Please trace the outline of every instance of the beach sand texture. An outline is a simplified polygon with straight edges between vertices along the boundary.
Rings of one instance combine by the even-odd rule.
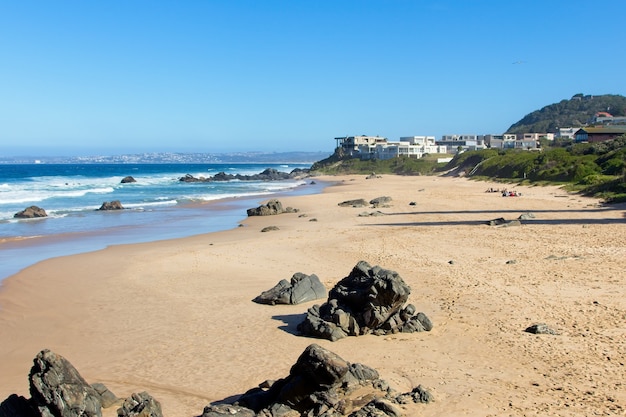
[[[284,377],[305,347],[315,342],[348,360],[371,366],[400,393],[422,384],[435,395],[434,403],[405,406],[405,416],[474,416],[613,415],[626,413],[626,207],[602,207],[596,200],[568,194],[556,187],[507,187],[523,193],[521,197],[505,197],[484,190],[499,184],[444,177],[410,177],[386,175],[372,180],[361,176],[321,177],[336,183],[321,194],[280,198],[283,205],[299,209],[300,213],[248,218],[234,230],[174,240],[112,247],[101,251],[47,260],[3,281],[0,293],[0,402],[12,393],[29,397],[27,376],[35,355],[45,347],[67,358],[89,383],[102,382],[121,398],[145,390],[161,402],[165,416],[199,416],[206,404],[236,396],[266,380]],[[293,306],[267,306],[250,302],[256,296],[297,272],[316,274],[329,289],[361,260],[397,271],[412,289],[409,301],[433,321],[432,332],[344,338],[336,342],[297,336],[296,327],[309,307],[324,300]],[[339,202],[360,198],[368,200],[382,196],[392,197],[388,207],[374,208],[338,207]],[[536,216],[517,227],[491,227],[483,222],[500,217],[511,220],[528,211]],[[533,335],[523,330],[535,323],[546,323],[560,335]],[[385,216],[358,217],[360,213],[380,210]],[[265,226],[277,226],[279,230],[261,233]],[[115,416],[115,407],[103,414]]]

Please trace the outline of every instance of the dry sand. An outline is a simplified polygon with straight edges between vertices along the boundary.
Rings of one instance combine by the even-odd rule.
[[[626,239],[626,207],[602,207],[596,200],[570,195],[556,187],[514,187],[523,197],[505,197],[484,190],[501,185],[456,178],[387,176],[366,180],[364,176],[325,178],[339,183],[319,195],[280,198],[283,205],[300,209],[300,213],[250,218],[234,230],[169,241],[111,247],[105,250],[43,261],[4,281],[0,293],[0,401],[13,392],[29,398],[27,376],[36,352],[46,347],[66,357],[90,383],[103,382],[121,398],[145,390],[161,402],[165,416],[197,416],[208,403],[235,396],[267,379],[283,378],[307,344],[318,343],[348,360],[373,366],[395,389],[405,392],[420,384],[431,389],[437,402],[405,408],[406,416],[457,416],[610,415],[626,413],[626,299],[625,295]],[[409,301],[431,318],[435,329],[425,333],[352,337],[333,342],[296,336],[296,326],[311,303],[294,306],[269,306],[254,304],[250,299],[296,272],[316,273],[329,289],[361,260],[397,271],[413,289]],[[338,202],[359,198],[369,199],[389,195],[393,200],[380,217],[358,217],[375,209],[338,207]],[[518,227],[498,228],[480,224],[494,218],[514,219],[528,211],[537,217]],[[533,335],[523,330],[534,323],[547,323],[561,335]],[[276,225],[280,230],[261,234],[262,227]]]

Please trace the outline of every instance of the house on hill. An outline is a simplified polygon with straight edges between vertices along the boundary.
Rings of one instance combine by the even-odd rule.
[[[601,142],[611,140],[623,135],[626,134],[626,125],[608,125],[604,126],[591,126],[582,128],[577,131],[575,135],[575,142]]]

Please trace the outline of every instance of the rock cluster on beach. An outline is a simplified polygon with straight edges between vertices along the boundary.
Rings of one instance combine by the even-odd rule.
[[[432,394],[419,385],[410,392],[399,394],[380,378],[377,370],[362,364],[349,362],[318,345],[312,344],[307,347],[292,367],[287,377],[274,381],[266,381],[244,393],[235,402],[206,405],[201,417],[235,416],[242,417],[337,417],[341,416],[360,417],[402,417],[400,405],[411,402],[426,403],[433,401]],[[0,417],[101,417],[103,409],[118,405],[117,417],[162,417],[162,410],[159,402],[146,392],[136,393],[125,399],[119,399],[102,384],[89,385],[70,362],[49,350],[42,350],[36,357],[29,375],[31,399],[12,394],[0,404]]]
[[[296,213],[300,210],[289,207],[283,208],[282,204],[279,200],[271,199],[267,203],[254,208],[247,209],[247,216],[264,216],[275,215],[285,213]]]
[[[162,416],[160,404],[147,393],[132,394],[127,400],[120,400],[101,383],[89,385],[70,362],[64,357],[46,349],[38,353],[29,374],[30,391],[31,399],[12,394],[0,404],[0,417],[102,417],[102,408],[107,408],[119,403],[122,403],[116,414],[120,417],[144,416],[157,417]]]
[[[382,335],[401,332],[409,333],[432,330],[432,323],[424,313],[418,313],[414,305],[410,304],[404,305],[408,300],[410,289],[396,272],[376,266],[372,267],[366,261],[360,261],[347,276],[340,281],[330,290],[327,302],[321,305],[316,305],[308,309],[306,317],[298,326],[298,330],[304,335],[336,341],[347,336],[356,336],[368,334]]]
[[[399,405],[408,403],[409,401],[427,403],[433,400],[431,393],[419,385],[409,393],[398,394],[383,380],[375,369],[359,363],[350,363],[315,343],[307,347],[292,367],[288,376],[276,381],[266,381],[245,393],[233,404],[214,404],[206,406],[201,417],[235,416],[240,417],[297,417],[301,416],[316,417],[337,417],[341,416],[360,417],[402,417]]]
[[[283,279],[279,281],[277,285],[270,289],[261,293],[252,301],[262,304],[267,304],[271,305],[280,304],[298,304],[326,297],[327,293],[326,289],[319,279],[315,274],[308,275],[298,272],[293,275],[290,281]]]
[[[190,174],[187,174],[183,177],[179,178],[179,181],[191,183],[198,182],[213,182],[239,180],[240,181],[274,181],[296,179],[307,177],[310,171],[298,168],[291,171],[290,173],[282,172],[272,168],[268,168],[260,173],[251,175],[234,174],[228,174],[221,172],[209,177],[195,177]]]

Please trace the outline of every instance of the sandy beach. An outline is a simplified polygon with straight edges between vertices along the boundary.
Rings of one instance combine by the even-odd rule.
[[[503,185],[448,177],[407,177],[387,175],[372,180],[362,176],[322,177],[337,184],[319,194],[279,198],[283,205],[299,209],[298,213],[248,218],[236,229],[181,239],[111,247],[104,250],[42,261],[3,281],[0,290],[0,402],[13,393],[29,397],[27,376],[35,355],[45,347],[67,358],[89,383],[104,382],[119,398],[145,390],[160,402],[167,417],[200,416],[205,405],[238,395],[266,380],[284,377],[305,347],[315,342],[348,360],[372,366],[394,388],[403,393],[420,384],[433,391],[434,403],[405,406],[405,416],[541,416],[622,415],[626,413],[626,206],[603,207],[597,200],[566,193],[557,187],[507,186],[521,193],[519,198],[484,192]],[[409,301],[433,320],[432,332],[344,338],[336,342],[299,337],[295,328],[308,308],[321,301],[292,306],[267,306],[250,302],[254,297],[297,272],[318,275],[329,290],[361,260],[397,271],[412,289]],[[382,196],[392,197],[390,205],[379,209],[338,207],[339,202],[360,198],[368,200]],[[528,211],[536,216],[515,227],[494,227],[483,224],[494,218],[516,219]],[[558,335],[533,335],[523,330],[535,323],[544,323],[558,331]],[[359,217],[380,209],[384,216]],[[261,233],[265,226],[277,226],[279,230]],[[103,410],[105,415],[115,416],[115,408]]]

